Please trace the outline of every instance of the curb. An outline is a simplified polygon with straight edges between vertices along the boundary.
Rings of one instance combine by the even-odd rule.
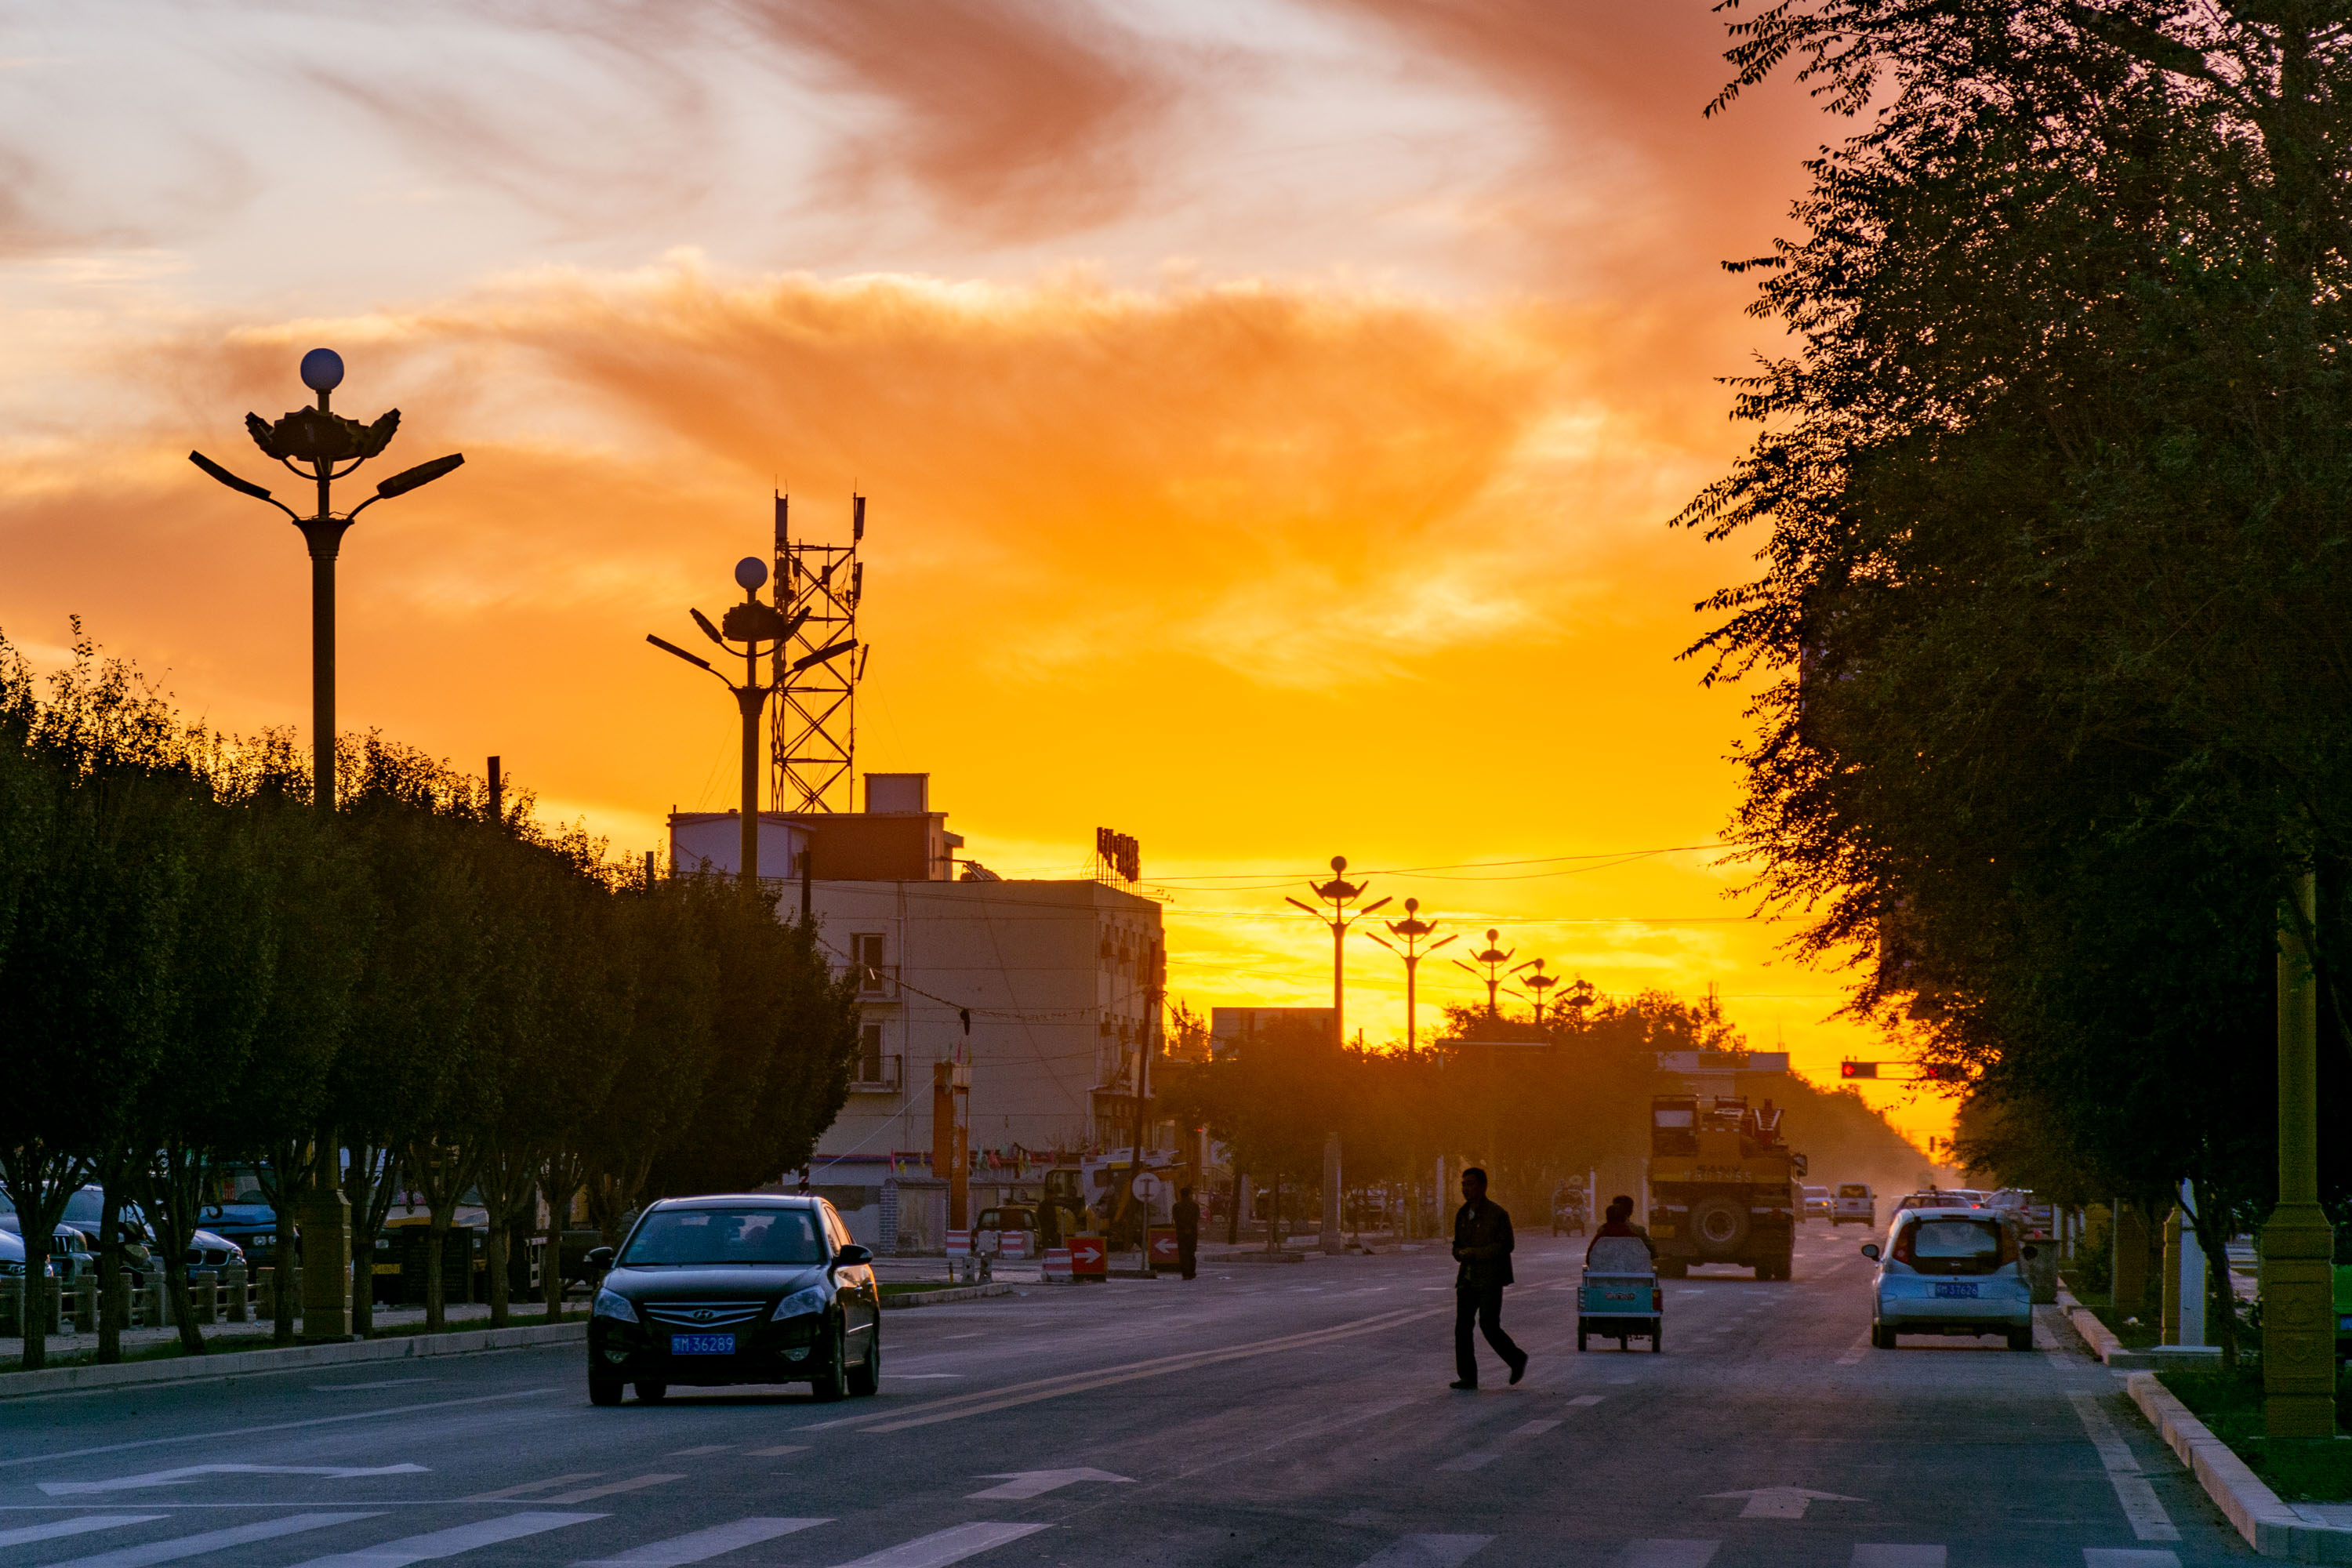
[[[2352,1528],[2309,1523],[2299,1517],[2148,1372],[2137,1372],[2126,1379],[2126,1390],[2145,1417],[2191,1472],[2244,1539],[2261,1556],[2305,1563],[2352,1564]]]
[[[82,1363],[34,1372],[0,1374],[0,1400],[38,1394],[210,1380],[355,1363],[509,1350],[584,1341],[586,1318],[575,1321],[394,1337],[350,1342],[289,1346],[121,1363]]]
[[[992,1282],[988,1284],[964,1287],[955,1287],[934,1291],[883,1295],[881,1305],[886,1310],[901,1310],[1010,1295],[1013,1293],[1013,1286],[1008,1282]]]
[[[2221,1352],[2218,1347],[2156,1347],[2131,1349],[2123,1346],[2109,1328],[2062,1285],[2057,1295],[2057,1305],[2097,1357],[2113,1371],[2152,1371],[2217,1366]]]

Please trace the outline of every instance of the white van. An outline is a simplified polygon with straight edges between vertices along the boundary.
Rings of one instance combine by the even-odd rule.
[[[1832,1222],[1833,1226],[1852,1222],[1875,1228],[1874,1195],[1871,1187],[1863,1184],[1842,1184],[1836,1187],[1832,1202]]]

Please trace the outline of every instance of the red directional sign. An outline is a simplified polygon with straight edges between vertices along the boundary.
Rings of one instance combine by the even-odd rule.
[[[1070,1237],[1069,1249],[1073,1274],[1079,1278],[1107,1278],[1108,1257],[1105,1240],[1101,1236],[1079,1235]]]
[[[1147,1230],[1149,1264],[1153,1268],[1171,1268],[1181,1267],[1176,1232],[1173,1226],[1150,1226]]]

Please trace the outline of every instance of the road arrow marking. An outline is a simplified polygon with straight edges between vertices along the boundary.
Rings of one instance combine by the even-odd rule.
[[[985,1475],[978,1479],[1003,1480],[1005,1484],[968,1495],[972,1499],[1016,1500],[1034,1498],[1078,1482],[1087,1481],[1131,1484],[1131,1479],[1094,1468],[1076,1468]]]
[[[427,1468],[414,1463],[373,1468],[274,1466],[236,1463],[221,1463],[182,1468],[102,1481],[38,1483],[39,1489],[47,1495],[84,1495],[126,1489],[184,1484],[215,1474],[306,1475],[341,1479],[401,1474],[426,1473]]]
[[[1714,1499],[1747,1499],[1739,1518],[1801,1519],[1812,1500],[1860,1501],[1865,1500],[1790,1487],[1755,1489],[1708,1495]]]

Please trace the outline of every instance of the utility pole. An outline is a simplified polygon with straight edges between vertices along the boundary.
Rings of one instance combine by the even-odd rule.
[[[2273,1439],[2331,1439],[2336,1434],[2332,1281],[2333,1230],[2317,1197],[2317,994],[2315,967],[2315,876],[2307,865],[2294,876],[2280,911],[2277,965],[2278,1203],[2261,1232],[2263,1303],[2263,1350],[2266,1435]]]
[[[1392,900],[1387,897],[1349,913],[1347,905],[1361,898],[1369,885],[1349,883],[1344,877],[1348,863],[1344,856],[1334,856],[1329,863],[1334,877],[1324,884],[1309,884],[1318,900],[1332,906],[1329,915],[1292,897],[1288,899],[1296,907],[1328,921],[1334,940],[1333,1007],[1333,1043],[1336,1048],[1344,1047],[1344,937],[1353,921],[1371,913]],[[1333,1255],[1340,1250],[1339,1209],[1340,1201],[1341,1152],[1339,1135],[1335,1130],[1327,1134],[1324,1154],[1324,1208],[1319,1238],[1322,1251]]]
[[[1475,974],[1481,974],[1488,989],[1488,1013],[1490,1020],[1498,1017],[1498,992],[1504,968],[1515,954],[1516,949],[1507,952],[1498,948],[1498,931],[1490,927],[1485,933],[1487,947],[1472,954],[1475,964],[1455,959],[1457,965]]]
[[[1458,939],[1455,935],[1448,935],[1422,949],[1420,942],[1434,931],[1437,922],[1419,920],[1417,899],[1408,898],[1405,901],[1406,918],[1401,921],[1386,921],[1389,931],[1403,942],[1402,948],[1373,932],[1366,932],[1375,941],[1399,953],[1404,963],[1407,984],[1406,1008],[1408,1051],[1416,1044],[1416,976],[1418,963],[1424,955]]]

